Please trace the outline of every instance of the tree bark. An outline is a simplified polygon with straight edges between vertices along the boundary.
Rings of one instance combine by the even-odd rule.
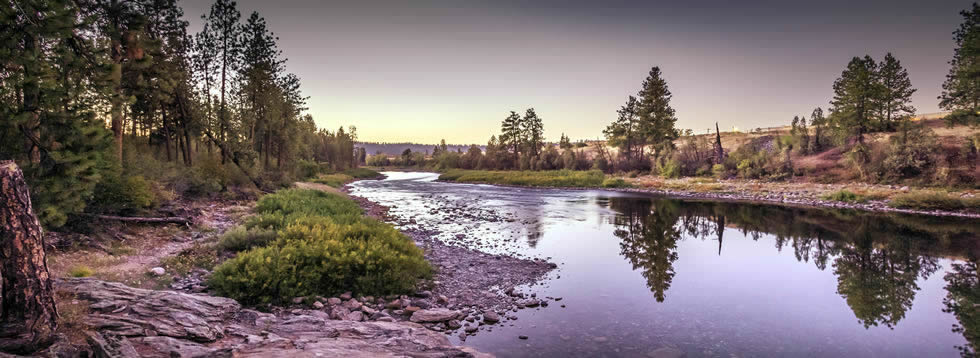
[[[0,304],[0,351],[22,354],[27,354],[49,345],[54,339],[58,315],[54,300],[51,279],[47,269],[40,224],[33,211],[28,188],[22,172],[14,161],[0,161],[0,236],[0,290],[2,297]]]

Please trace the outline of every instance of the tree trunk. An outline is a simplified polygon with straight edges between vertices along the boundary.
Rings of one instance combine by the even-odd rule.
[[[720,132],[718,127],[718,123],[716,121],[716,130],[715,153],[715,163],[720,164],[724,162],[724,150],[721,143]]]
[[[0,304],[0,351],[27,354],[44,347],[53,341],[56,328],[58,315],[54,300],[51,280],[47,269],[42,239],[42,231],[38,220],[33,211],[28,188],[22,172],[14,161],[0,161],[0,207],[0,268],[2,300]]]

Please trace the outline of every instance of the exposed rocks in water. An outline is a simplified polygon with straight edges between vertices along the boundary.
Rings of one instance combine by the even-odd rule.
[[[91,356],[116,357],[166,356],[173,357],[206,357],[329,356],[401,356],[456,357],[489,356],[466,347],[454,347],[444,335],[412,322],[361,322],[363,311],[348,312],[347,320],[332,320],[329,314],[320,310],[296,309],[265,313],[243,308],[232,299],[171,291],[145,290],[88,278],[59,280],[56,287],[75,296],[77,300],[86,301],[91,311],[83,320],[93,328],[86,336]],[[58,354],[63,345],[56,345],[43,353]],[[343,306],[332,307],[345,310]]]
[[[374,307],[400,320],[414,318],[421,312],[429,312],[443,308],[461,312],[456,319],[467,322],[482,321],[490,323],[498,322],[505,318],[497,314],[496,310],[506,311],[512,307],[526,308],[547,306],[542,300],[526,297],[515,290],[516,286],[535,283],[544,278],[547,273],[559,266],[541,259],[525,259],[502,254],[491,254],[468,247],[464,243],[475,242],[473,235],[458,233],[454,236],[426,229],[414,219],[388,217],[389,208],[360,197],[352,196],[372,217],[389,222],[400,221],[413,224],[411,228],[402,228],[402,232],[412,238],[425,252],[425,257],[436,269],[435,277],[425,288],[415,293],[415,298],[402,297]],[[515,219],[501,216],[494,211],[461,203],[444,202],[445,207],[438,208],[455,216],[463,216],[474,220],[494,222]],[[451,323],[452,318],[437,322],[431,322],[429,329],[452,332],[463,328],[461,333],[472,334],[480,330],[475,326],[465,327]]]

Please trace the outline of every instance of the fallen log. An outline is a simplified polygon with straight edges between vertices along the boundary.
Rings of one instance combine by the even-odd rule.
[[[173,223],[189,225],[192,221],[191,219],[183,217],[128,217],[108,215],[86,214],[85,215],[105,220],[142,223]]]

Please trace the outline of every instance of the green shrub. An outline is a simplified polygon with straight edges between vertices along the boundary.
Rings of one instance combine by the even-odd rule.
[[[665,178],[679,178],[681,175],[681,165],[677,160],[671,159],[664,164],[660,168],[660,175]]]
[[[297,178],[301,180],[314,177],[322,173],[321,166],[317,163],[313,161],[304,160],[300,160],[296,163],[295,172]]]
[[[283,216],[283,223],[287,224],[297,218],[316,215],[330,217],[334,216],[353,215],[358,216],[362,214],[361,208],[353,201],[338,194],[328,193],[319,190],[299,189],[286,189],[262,197],[256,204],[255,212],[261,214],[278,214]]]
[[[242,251],[259,246],[263,246],[275,240],[277,235],[276,230],[272,229],[257,228],[247,229],[241,226],[230,230],[222,235],[218,245],[222,250],[237,251]]]
[[[69,273],[70,276],[78,278],[85,277],[89,277],[93,275],[94,271],[89,267],[84,265],[80,265],[72,268]]]
[[[722,179],[727,175],[727,171],[724,165],[722,164],[714,164],[711,168],[712,175],[717,178]]]
[[[602,187],[607,188],[628,188],[632,186],[621,178],[607,178],[602,183]]]
[[[824,200],[837,201],[844,202],[863,202],[867,199],[863,196],[844,189],[837,191],[826,194],[820,197]]]
[[[894,196],[889,203],[891,207],[921,210],[961,210],[965,209],[975,211],[980,209],[980,198],[963,198],[956,196],[938,192],[930,191],[917,191]]]
[[[336,188],[340,188],[353,179],[352,177],[345,174],[329,174],[325,175],[322,175],[310,181],[315,183],[324,184]]]
[[[93,196],[93,207],[97,210],[112,212],[116,212],[141,209],[150,207],[155,204],[155,191],[151,183],[146,180],[141,176],[131,176],[109,175],[96,186]]]
[[[256,228],[263,229],[277,229],[285,226],[285,218],[283,214],[274,212],[272,213],[263,213],[246,218],[243,225],[247,229],[252,229]]]
[[[418,279],[430,277],[432,270],[423,257],[422,252],[411,240],[389,225],[372,220],[364,220],[348,225],[324,221],[309,225],[294,224],[286,228],[278,239],[268,246],[247,251],[218,266],[210,278],[209,286],[222,295],[234,298],[245,304],[278,303],[297,297],[317,295],[326,296],[346,291],[367,295],[379,295],[405,293],[414,289]]]

